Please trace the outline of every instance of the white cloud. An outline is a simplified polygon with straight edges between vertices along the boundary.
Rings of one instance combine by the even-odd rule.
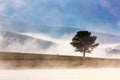
[[[110,2],[109,4],[108,0],[100,0],[100,3],[102,7],[109,9],[111,9]]]
[[[28,40],[23,44],[22,44],[18,41],[14,41],[13,43],[11,39],[11,44],[9,45],[5,48],[3,50],[10,52],[21,52],[34,53],[43,53],[44,52],[41,47],[37,42],[36,40]],[[34,46],[33,47],[33,45],[34,45]]]
[[[4,4],[0,4],[0,14],[2,14],[2,11],[3,13],[6,8]]]
[[[59,27],[63,26],[63,14],[61,14],[61,12],[55,8],[52,9],[48,11],[49,10],[45,10],[45,14],[42,19],[43,24],[47,25],[50,26],[48,25],[53,26],[61,26]],[[41,13],[41,12],[40,11],[40,13]]]
[[[10,1],[16,5],[16,6],[20,6],[25,5],[25,1],[24,3],[25,0],[12,0]]]
[[[113,15],[120,18],[120,4],[119,6],[120,1],[118,0],[100,0],[100,5],[104,8],[106,9]]]
[[[34,2],[27,0],[29,1],[25,0],[1,0],[1,2],[4,6],[1,5],[0,8],[1,8],[0,11],[2,13],[4,13],[4,15],[10,17],[14,19],[17,19],[19,21],[23,21],[23,22],[25,21],[27,23],[32,23],[37,24],[35,23],[39,24],[37,23],[41,24],[40,23],[43,25],[56,26],[63,26],[63,18],[64,18],[62,13],[55,7],[48,9],[48,5],[51,5],[52,2],[53,6],[52,4],[53,7],[55,5],[53,4],[58,5],[63,7],[65,5],[66,1],[65,2],[62,0],[63,1],[49,0],[42,0],[32,1]],[[30,20],[33,19],[35,20]],[[35,21],[37,22],[34,22]]]
[[[44,52],[49,53],[56,54],[65,55],[74,55],[75,54],[74,49],[70,44],[71,40],[70,37],[62,37],[62,39],[56,39],[48,36],[41,33],[21,33],[24,35],[30,36],[36,38],[48,41],[52,41],[52,42],[57,44],[52,46]],[[65,34],[65,36],[66,36],[66,35]]]
[[[4,29],[3,28],[3,27],[0,23],[0,30]]]
[[[109,23],[98,23],[94,24],[90,24],[89,26],[86,26],[88,30],[89,30],[93,32],[93,29],[95,32],[106,33],[111,34],[118,35],[119,31],[118,33],[117,29],[113,28],[113,25]]]
[[[11,17],[11,18],[17,13],[15,13],[10,16],[9,17],[9,12],[11,15],[11,11],[13,13],[12,11],[19,10],[19,8],[23,7],[25,5],[24,0],[0,0],[0,19],[2,19],[4,20],[1,20],[0,25],[2,25],[1,21],[2,22],[8,23],[10,22],[5,22],[4,19],[8,19]],[[10,26],[11,26],[11,25],[10,24]]]
[[[45,50],[50,46],[55,44],[53,44],[47,41],[44,41],[40,40],[39,42],[35,39],[33,39],[28,37],[27,36],[25,40],[24,37],[21,37],[19,40],[20,35],[13,33],[9,32],[11,33],[6,32],[2,30],[0,30],[0,51],[11,52],[20,52],[35,53],[45,53]]]
[[[25,1],[23,0],[0,0],[0,12],[3,13],[9,9],[9,7],[12,8],[16,9],[17,8],[23,7],[25,5]]]
[[[117,23],[117,27],[118,25],[120,28],[120,21],[118,21]]]

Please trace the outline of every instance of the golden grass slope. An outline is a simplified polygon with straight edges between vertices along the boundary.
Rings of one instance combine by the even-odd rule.
[[[9,52],[0,52],[0,68],[3,69],[32,69],[47,68],[97,68],[114,67],[119,68],[120,66],[120,59],[110,59],[98,58],[86,57],[86,59],[81,58],[83,57],[77,56],[68,56],[58,55],[42,54],[35,54],[25,53]]]

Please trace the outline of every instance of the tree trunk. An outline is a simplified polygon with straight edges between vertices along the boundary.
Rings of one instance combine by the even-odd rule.
[[[83,53],[83,59],[85,59],[85,50]]]

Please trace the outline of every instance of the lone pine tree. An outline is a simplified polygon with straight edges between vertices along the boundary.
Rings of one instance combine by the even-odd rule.
[[[91,32],[85,31],[78,31],[76,35],[74,36],[72,40],[71,45],[76,48],[75,51],[76,52],[83,52],[83,58],[85,58],[85,53],[90,53],[94,50],[92,49],[96,47],[100,44],[96,43],[95,42],[97,38],[96,36],[91,36]]]

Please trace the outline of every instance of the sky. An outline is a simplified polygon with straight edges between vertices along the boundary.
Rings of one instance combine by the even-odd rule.
[[[49,41],[49,40],[58,44],[57,47],[53,46],[52,46],[45,52],[48,53],[53,53],[57,54],[61,53],[65,54],[66,53],[74,53],[74,48],[68,43],[70,43],[74,33],[69,33],[75,31],[71,29],[77,28],[74,30],[87,30],[95,32],[107,33],[116,35],[120,35],[120,0],[0,0],[0,30],[3,29],[8,31],[12,31],[20,33],[25,33],[26,36],[28,32],[29,33],[28,37],[29,36],[40,39],[44,38],[45,40]],[[110,49],[110,51],[114,51],[114,49],[116,49],[120,52],[120,48],[119,44],[104,44],[106,45],[101,45],[92,52],[97,54],[91,56],[102,56],[103,58],[106,49]],[[20,46],[24,46],[16,42],[12,41],[15,44],[10,45],[10,51],[12,47],[12,51],[16,51],[16,46],[20,47],[22,48],[18,48],[18,51],[21,51],[23,49],[23,51],[28,51],[29,47],[29,45],[35,45],[35,42],[27,41],[23,48]],[[55,39],[49,35],[43,34],[40,32],[48,32],[48,34],[50,34],[55,35]],[[102,40],[106,40],[110,41],[109,40],[105,38],[107,37],[102,35]],[[110,36],[111,37],[113,41],[117,41],[114,36]],[[0,44],[4,40],[1,35],[0,40]],[[35,49],[35,50],[39,50],[36,44]],[[33,31],[34,33],[29,32],[29,31]],[[9,40],[13,40],[11,37]],[[63,34],[65,32],[68,34]],[[109,38],[109,35],[105,34],[108,36]],[[37,51],[35,52],[40,52],[38,51]],[[118,39],[119,41],[119,36]],[[102,52],[103,54],[100,53]]]
[[[42,28],[44,27],[42,26],[48,26],[51,28],[56,27],[60,27],[64,28],[66,27],[71,28],[71,27],[75,28],[79,28],[93,31],[97,32],[101,32],[115,34],[119,34],[120,32],[120,0],[0,0],[0,28],[8,30],[12,30],[21,29],[21,31],[24,30],[32,28],[30,27],[34,27],[34,29],[37,29],[37,27]]]

